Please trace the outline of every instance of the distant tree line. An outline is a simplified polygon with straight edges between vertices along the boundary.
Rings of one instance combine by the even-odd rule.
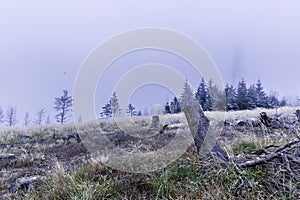
[[[56,121],[61,124],[63,124],[68,121],[70,111],[72,110],[73,103],[73,99],[72,97],[68,95],[68,91],[67,90],[63,90],[63,95],[57,98],[55,98],[54,104],[54,108],[57,113],[55,117]],[[35,125],[49,124],[51,123],[49,115],[46,115],[46,109],[44,108],[39,109],[36,114],[34,119],[32,120],[28,112],[25,113],[25,115],[23,123],[24,126]],[[18,124],[17,115],[17,111],[16,107],[10,106],[8,108],[6,113],[5,114],[0,105],[0,125],[4,124],[8,126],[13,126],[17,124]]]
[[[229,111],[234,110],[249,110],[257,108],[274,108],[288,105],[285,97],[280,99],[276,93],[272,91],[268,94],[265,92],[261,81],[259,80],[254,84],[247,85],[245,80],[241,79],[236,87],[232,85],[226,84],[225,88],[221,89],[210,79],[207,84],[203,78],[202,79],[197,89],[194,93],[187,81],[185,82],[182,93],[180,97],[174,97],[171,101],[166,103],[164,107],[164,113],[172,114],[181,112],[186,103],[192,100],[197,101],[202,107],[204,111],[225,110]],[[99,113],[102,118],[107,118],[127,115],[128,116],[134,116],[149,115],[149,111],[145,109],[144,114],[131,103],[130,102],[124,110],[120,109],[119,100],[115,91],[109,100],[102,108],[102,112]],[[54,99],[54,108],[57,114],[55,116],[56,122],[63,124],[67,122],[73,105],[73,98],[69,95],[67,90],[63,90],[63,95]],[[24,126],[28,126],[32,124],[36,125],[47,124],[51,123],[49,115],[46,115],[46,108],[41,108],[36,114],[32,121],[28,112],[26,112],[23,123]],[[5,123],[8,126],[13,126],[18,123],[16,107],[10,106],[5,114],[0,105],[0,125]],[[81,116],[79,121],[82,121]]]
[[[119,105],[119,100],[117,96],[116,92],[113,92],[112,96],[108,102],[102,108],[102,112],[100,112],[101,119],[102,118],[108,118],[122,116],[122,110]],[[129,103],[126,109],[126,114],[129,116],[140,116],[142,115],[141,111],[136,109],[137,108],[130,103]]]
[[[226,84],[225,88],[221,89],[217,86],[216,86],[212,80],[209,80],[207,84],[203,78],[202,79],[195,93],[195,97],[196,99],[202,107],[204,111],[223,110],[231,111],[232,110],[251,110],[257,108],[274,108],[288,105],[285,97],[280,99],[276,93],[272,91],[268,94],[265,92],[261,81],[259,80],[254,84],[247,85],[245,80],[241,79],[236,88],[232,85]],[[181,106],[177,97],[175,97],[171,102],[167,102],[165,106],[165,113],[177,113],[181,112]],[[186,86],[185,84],[184,91],[186,91]],[[184,96],[181,95],[181,101]]]

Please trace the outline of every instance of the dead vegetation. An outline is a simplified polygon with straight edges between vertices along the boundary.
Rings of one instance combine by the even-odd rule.
[[[300,199],[300,165],[299,122],[295,114],[296,108],[287,109],[282,111],[268,110],[245,111],[244,115],[229,112],[224,123],[224,128],[220,136],[220,145],[229,153],[229,161],[224,167],[224,162],[216,162],[211,156],[200,159],[194,146],[190,147],[187,152],[175,162],[160,171],[144,174],[135,174],[118,171],[98,163],[94,164],[90,154],[82,143],[77,137],[77,129],[71,125],[60,127],[38,127],[30,129],[10,129],[3,132],[0,137],[0,194],[2,198],[43,199],[170,199]],[[105,120],[83,124],[81,128],[88,131],[101,130],[117,145],[128,150],[146,152],[160,148],[171,140],[177,129],[184,129],[180,115],[168,115],[162,117],[163,123],[169,125],[157,136],[150,135],[143,140],[125,134],[118,130],[113,121]],[[151,120],[144,118],[136,119],[133,123],[142,128],[151,124]],[[266,112],[270,126],[262,123],[260,112]],[[205,113],[211,119],[221,119],[217,112]],[[131,126],[126,127],[126,120],[124,120],[124,127],[130,130]]]

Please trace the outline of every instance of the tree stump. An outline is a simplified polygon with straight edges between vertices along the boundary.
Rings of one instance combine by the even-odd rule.
[[[297,118],[298,122],[300,122],[300,110],[298,108],[295,113],[295,114]]]
[[[152,118],[151,126],[149,126],[153,129],[159,129],[160,125],[160,123],[159,116],[156,115],[152,117]]]
[[[260,115],[260,119],[263,124],[267,127],[270,127],[271,125],[271,118],[268,117],[266,112],[261,112]]]
[[[186,116],[189,126],[191,130],[195,135],[194,136],[194,141],[197,148],[197,151],[199,155],[203,157],[210,153],[216,158],[220,159],[224,161],[228,161],[229,159],[227,154],[220,146],[215,135],[210,128],[210,123],[209,119],[205,116],[204,112],[200,105],[196,102],[192,101],[187,104],[187,105],[183,110]],[[210,133],[210,135],[207,134]],[[209,137],[211,138],[206,138]]]

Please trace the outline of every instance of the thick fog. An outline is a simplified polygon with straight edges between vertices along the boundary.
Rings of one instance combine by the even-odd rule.
[[[54,113],[53,108],[54,98],[62,94],[62,89],[68,89],[71,93],[78,69],[90,52],[102,42],[122,32],[143,27],[157,27],[171,29],[184,34],[193,39],[203,46],[216,64],[220,71],[224,82],[236,85],[243,76],[248,83],[255,83],[257,79],[261,80],[266,91],[275,90],[282,96],[292,97],[296,98],[299,94],[300,36],[300,28],[299,24],[300,16],[300,1],[295,1],[191,1],[65,1],[23,1],[12,0],[0,2],[0,98],[0,105],[5,112],[9,105],[17,106],[18,120],[22,121],[27,110],[33,117],[40,108],[46,108],[47,112],[53,117]],[[97,113],[101,111],[101,106],[109,99],[114,83],[123,72],[135,66],[145,63],[153,62],[165,64],[178,70],[190,81],[195,90],[200,81],[189,65],[175,56],[163,52],[145,51],[135,53],[114,63],[114,68],[107,75],[107,88],[103,91],[97,91],[96,100]],[[132,100],[137,108],[143,111],[145,107],[149,107],[153,103],[163,103],[173,98],[169,90],[154,86],[149,86],[136,92]]]

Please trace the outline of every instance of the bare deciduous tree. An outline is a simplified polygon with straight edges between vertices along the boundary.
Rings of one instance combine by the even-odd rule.
[[[45,122],[48,126],[51,122],[50,119],[50,116],[48,115],[45,121]]]
[[[24,120],[24,126],[26,127],[30,125],[31,121],[30,117],[28,112],[26,112]]]
[[[16,108],[14,107],[9,107],[7,111],[6,119],[8,126],[12,126],[17,124],[16,112]]]
[[[4,121],[4,114],[2,108],[0,106],[0,123],[1,125]]]
[[[39,110],[36,114],[35,124],[37,125],[41,125],[43,120],[44,120],[45,114],[46,113],[45,108],[43,108]]]

